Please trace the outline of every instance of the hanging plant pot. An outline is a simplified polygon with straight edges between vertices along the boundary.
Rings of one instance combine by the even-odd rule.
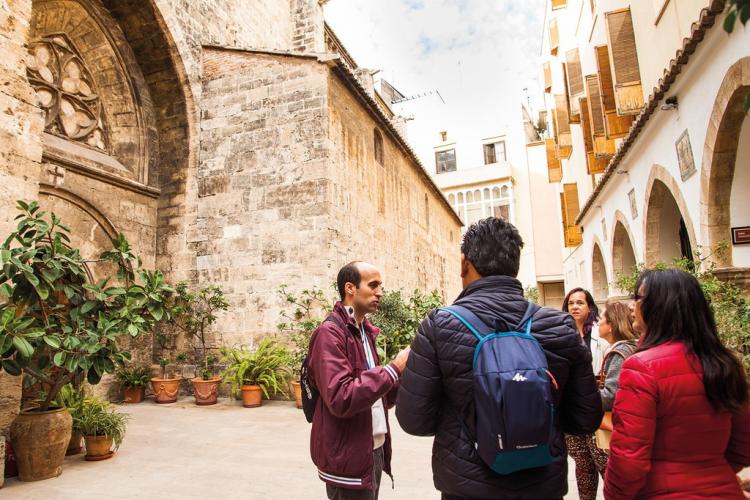
[[[56,477],[62,473],[62,466],[67,448],[71,440],[72,424],[72,418],[69,412],[64,408],[41,411],[30,410],[21,412],[12,423],[10,431],[11,440],[15,454],[18,470],[18,476],[21,481],[36,481]]]
[[[260,407],[262,404],[262,391],[259,385],[243,385],[241,387],[241,391],[243,406],[249,408]]]
[[[295,401],[296,405],[296,408],[300,409],[303,407],[302,403],[302,399],[301,386],[300,382],[295,380],[291,382],[292,387]]]
[[[90,461],[99,461],[108,459],[112,457],[114,453],[111,449],[113,442],[111,438],[105,435],[106,436],[85,436],[86,449],[85,460]]]
[[[181,378],[166,379],[152,378],[151,380],[152,388],[154,393],[155,401],[160,404],[173,403],[177,401],[179,393],[179,389]]]
[[[212,405],[217,403],[219,385],[222,379],[217,377],[216,378],[205,380],[201,378],[195,378],[191,380],[194,391],[196,405]]]
[[[127,403],[134,404],[142,402],[145,396],[145,387],[141,386],[136,386],[134,387],[126,387],[123,389],[124,397],[124,402]]]
[[[83,448],[82,443],[83,439],[83,435],[77,431],[73,431],[66,451],[66,456],[76,455],[81,453]]]

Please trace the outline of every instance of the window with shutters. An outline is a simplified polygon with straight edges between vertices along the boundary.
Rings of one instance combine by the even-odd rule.
[[[456,160],[455,149],[451,149],[444,151],[439,151],[435,153],[436,157],[436,169],[438,174],[448,172],[456,171]]]
[[[598,81],[605,127],[604,134],[608,140],[626,136],[634,117],[633,115],[629,115],[621,116],[617,113],[617,109],[610,65],[609,60],[609,51],[607,45],[595,47]]]
[[[550,183],[555,182],[560,182],[562,179],[562,170],[561,163],[558,156],[556,143],[554,139],[547,139],[545,140],[548,171],[548,179]]]
[[[559,36],[558,23],[557,18],[552,18],[549,23],[549,30],[550,52],[552,55],[556,55],[559,47]]]
[[[544,86],[544,91],[548,93],[551,92],[552,85],[551,66],[549,61],[543,63]]]
[[[589,118],[592,141],[592,153],[595,158],[599,160],[607,160],[615,153],[615,146],[614,139],[607,138],[605,128],[605,118],[603,112],[599,80],[596,75],[587,75],[585,79],[586,83],[586,92],[588,96],[587,104],[588,106],[587,114]]]
[[[574,221],[578,215],[579,209],[577,187],[577,183],[567,183],[563,185],[563,191],[560,195],[561,199],[561,206],[565,245],[567,247],[574,247],[580,245],[582,241],[582,234],[579,226],[575,225]]]
[[[555,128],[559,157],[569,159],[572,153],[572,139],[570,130],[570,126],[568,110],[568,104],[566,96],[557,94],[555,97],[555,109],[553,115],[555,119]]]
[[[589,174],[595,174],[603,172],[609,162],[605,159],[599,159],[595,156],[594,147],[594,135],[592,130],[591,109],[590,103],[596,98],[589,94],[589,98],[580,98],[582,132],[586,155],[587,169]]]
[[[551,0],[551,5],[553,10],[563,8],[567,6],[567,0]]]
[[[577,48],[566,51],[566,74],[571,118],[580,116],[579,98],[584,95],[584,86],[578,47]],[[572,118],[570,122],[575,122]]]
[[[639,113],[644,104],[643,92],[641,81],[631,13],[630,9],[609,12],[605,14],[608,42],[610,50],[610,60],[614,89],[615,100],[618,114],[622,115]]]

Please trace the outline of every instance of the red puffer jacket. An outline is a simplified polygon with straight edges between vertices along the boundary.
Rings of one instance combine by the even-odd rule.
[[[604,490],[605,498],[618,500],[635,498],[664,499],[743,499],[734,473],[750,463],[750,408],[734,415],[727,411],[715,412],[706,397],[702,381],[702,368],[697,358],[688,354],[682,342],[669,342],[630,356],[623,365],[613,411],[614,428]]]
[[[331,314],[339,321],[324,321],[310,338],[309,373],[320,394],[316,407],[311,430],[311,456],[322,480],[337,487],[360,490],[373,488],[373,463],[372,406],[379,398],[384,398],[384,406],[387,410],[395,403],[401,372],[393,363],[368,369],[364,348],[358,328],[341,303],[337,302]],[[392,477],[390,465],[391,451],[389,426],[384,445],[384,471]],[[365,319],[364,326],[372,351],[376,353],[375,340],[379,330]],[[388,427],[388,411],[385,415]],[[376,355],[376,365],[380,364]]]

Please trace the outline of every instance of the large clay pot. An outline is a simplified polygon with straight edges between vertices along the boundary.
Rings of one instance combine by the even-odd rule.
[[[296,406],[299,409],[303,408],[302,401],[301,385],[299,381],[292,381],[291,383],[295,400]]]
[[[11,439],[17,462],[19,477],[20,481],[36,481],[56,477],[62,473],[62,466],[67,448],[70,441],[72,429],[72,418],[69,412],[64,408],[41,411],[25,411],[20,413],[12,423],[10,431]]]
[[[112,447],[112,439],[107,436],[85,436],[86,450],[85,460],[90,461],[95,461],[110,459],[114,453],[111,449]]]
[[[133,387],[125,387],[123,390],[124,398],[124,402],[133,404],[142,402],[145,396],[145,387],[141,386],[137,386]]]
[[[241,391],[243,406],[249,408],[260,407],[262,404],[262,391],[259,385],[243,385],[241,387]]]
[[[173,403],[177,401],[178,397],[181,378],[166,379],[152,378],[151,381],[155,399],[156,402],[162,404],[169,403]]]
[[[198,405],[212,405],[217,403],[219,385],[221,381],[221,378],[215,378],[207,380],[200,378],[195,378],[191,380],[193,386],[195,398],[195,403]]]
[[[66,456],[75,455],[81,453],[83,448],[82,443],[83,437],[81,433],[77,431],[73,431],[66,451]]]

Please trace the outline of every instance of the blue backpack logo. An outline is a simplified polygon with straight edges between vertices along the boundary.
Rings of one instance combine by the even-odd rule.
[[[478,340],[473,359],[473,387],[476,412],[476,429],[475,446],[480,457],[497,474],[509,474],[521,470],[545,466],[553,462],[550,446],[554,433],[554,407],[551,388],[557,384],[548,370],[547,360],[541,345],[531,334],[532,316],[540,308],[531,303],[515,331],[497,332],[490,328],[468,309],[454,305],[440,309],[456,317]],[[471,437],[464,422],[460,419],[465,431]]]

